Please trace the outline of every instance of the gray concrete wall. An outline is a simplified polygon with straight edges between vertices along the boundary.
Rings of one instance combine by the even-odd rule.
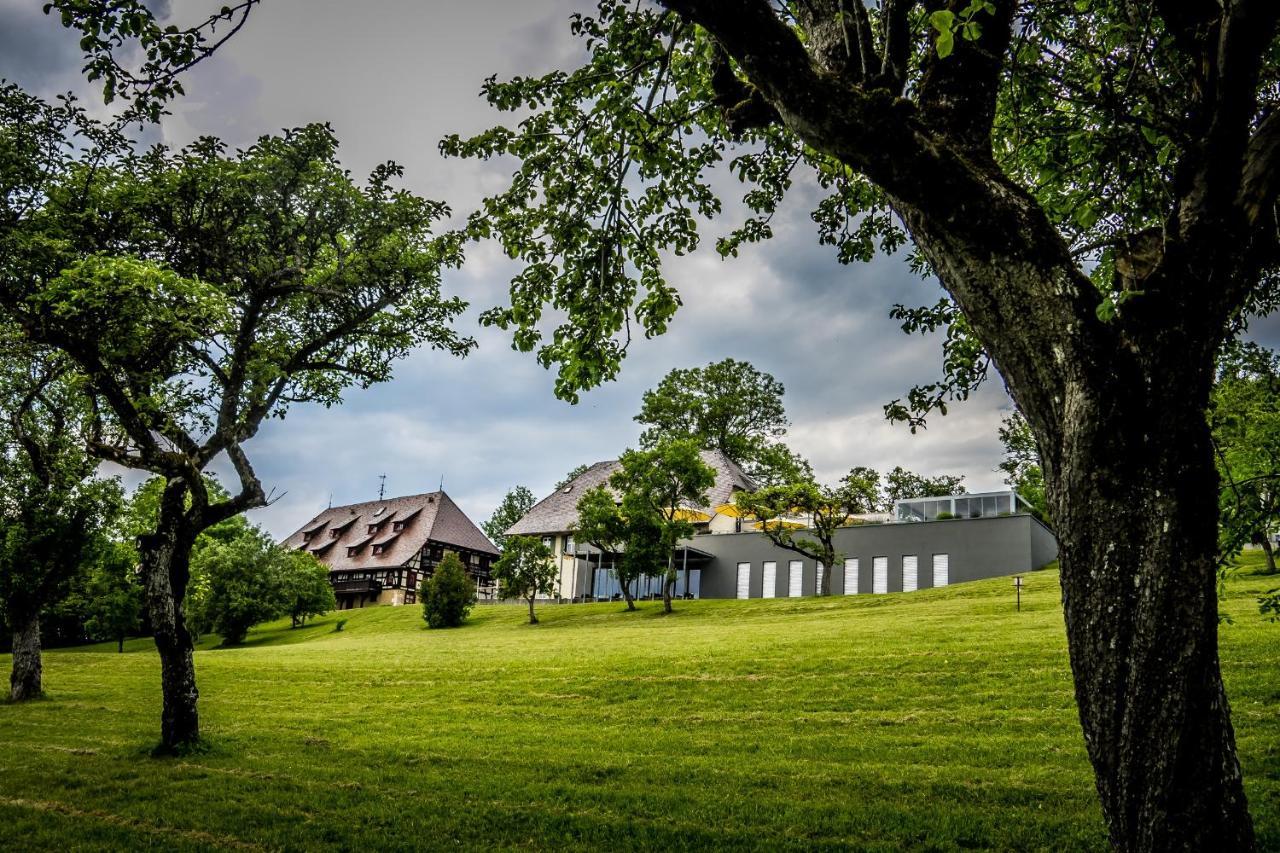
[[[1050,531],[1028,514],[1002,517],[856,526],[842,529],[836,534],[836,546],[845,558],[859,558],[858,593],[873,593],[873,557],[882,556],[888,558],[888,592],[902,592],[902,559],[905,554],[918,557],[917,586],[922,589],[932,587],[933,554],[948,554],[950,584],[1025,572],[1051,561],[1056,555],[1056,543]],[[688,541],[691,547],[714,555],[715,559],[702,569],[701,596],[705,598],[736,598],[737,563],[750,563],[750,598],[762,597],[764,561],[777,561],[776,597],[786,597],[788,589],[788,565],[795,560],[803,562],[802,596],[816,594],[816,562],[775,546],[761,533],[702,535]],[[831,585],[832,594],[844,594],[844,563],[835,567]]]

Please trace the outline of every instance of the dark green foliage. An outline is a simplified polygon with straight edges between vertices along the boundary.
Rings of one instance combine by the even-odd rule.
[[[534,601],[538,595],[548,596],[552,592],[559,572],[553,558],[553,551],[537,537],[516,536],[508,538],[502,555],[493,566],[493,573],[504,596],[526,598],[529,604],[529,624],[536,624],[537,620],[534,610]]]
[[[506,531],[528,512],[536,502],[535,495],[526,487],[520,484],[508,492],[488,520],[482,522],[480,526],[490,541],[501,550],[505,549]]]
[[[334,632],[342,632],[348,622],[348,619],[344,618],[336,621],[334,627]]]
[[[287,555],[279,549],[264,534],[252,531],[229,542],[211,541],[197,551],[192,558],[192,575],[201,578],[206,587],[192,602],[192,618],[200,629],[220,634],[224,645],[238,645],[254,625],[279,616],[284,610],[280,572]]]
[[[280,588],[279,594],[285,615],[289,616],[293,627],[299,627],[305,624],[308,618],[324,614],[336,608],[336,599],[329,578],[329,569],[308,551],[281,551],[278,557],[278,576]]]
[[[1012,488],[1032,506],[1034,514],[1042,520],[1048,520],[1048,511],[1044,477],[1040,454],[1034,435],[1024,417],[1017,410],[1003,419],[998,430],[999,437],[1005,448],[1005,459],[998,467],[1005,475],[1005,483]]]
[[[902,499],[962,494],[966,491],[963,483],[964,475],[942,475],[928,477],[907,470],[896,465],[884,478],[882,506],[886,511],[891,510],[895,502]]]
[[[1252,344],[1237,344],[1228,347],[1219,358],[1217,381],[1212,393],[1209,415],[1220,482],[1220,554],[1224,560],[1234,557],[1247,543],[1261,546],[1266,554],[1270,571],[1276,571],[1275,546],[1272,537],[1280,526],[1280,358],[1273,352]]]
[[[625,521],[627,534],[624,558],[630,574],[665,574],[664,605],[666,611],[671,612],[671,591],[677,577],[672,558],[674,547],[679,540],[693,535],[694,528],[684,515],[686,508],[706,506],[707,492],[715,483],[715,471],[701,459],[699,442],[695,439],[661,439],[649,450],[626,450],[619,459],[620,468],[610,477],[610,485],[619,497],[619,513]]]
[[[85,630],[90,638],[96,640],[114,640],[122,652],[125,638],[140,629],[143,603],[143,592],[141,587],[136,550],[129,542],[110,542],[103,548],[89,573],[83,594],[84,602]]]
[[[603,553],[611,555],[611,564],[621,587],[629,610],[635,610],[631,589],[635,581],[652,569],[652,564],[638,551],[633,551],[629,542],[631,535],[627,519],[623,517],[620,504],[607,485],[601,484],[583,493],[580,497],[576,506],[578,518],[575,533],[577,539],[593,546]],[[616,556],[619,551],[623,552],[620,559]]]
[[[640,439],[642,448],[652,448],[664,440],[694,438],[705,449],[718,449],[752,473],[763,467],[785,464],[791,458],[777,443],[785,434],[789,424],[782,401],[785,390],[781,382],[750,364],[729,358],[700,368],[676,369],[668,373],[655,388],[644,392],[640,413],[633,418],[645,427]]]
[[[419,593],[422,603],[424,619],[430,628],[461,627],[477,600],[475,586],[456,553],[447,552],[430,577],[422,582]]]

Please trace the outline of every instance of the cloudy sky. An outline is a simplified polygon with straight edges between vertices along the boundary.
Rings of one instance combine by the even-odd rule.
[[[570,467],[616,456],[639,436],[633,417],[643,392],[670,370],[732,357],[750,362],[785,383],[791,445],[811,460],[819,474],[833,479],[853,465],[965,474],[970,489],[999,488],[997,424],[1011,406],[997,376],[975,397],[918,434],[883,421],[882,404],[939,373],[940,339],[904,335],[886,314],[893,303],[930,304],[942,293],[936,285],[914,278],[900,258],[880,258],[870,264],[843,268],[818,241],[808,216],[817,192],[801,185],[775,220],[776,239],[722,262],[710,248],[728,222],[704,228],[705,250],[667,266],[685,304],[667,336],[634,344],[618,382],[587,393],[575,407],[553,398],[553,377],[528,355],[512,351],[507,334],[478,327],[478,312],[502,301],[513,268],[493,245],[471,245],[466,267],[449,275],[446,286],[472,304],[463,322],[481,346],[464,361],[423,350],[399,365],[393,383],[349,394],[343,406],[330,410],[297,406],[284,422],[270,422],[248,448],[265,485],[282,497],[251,516],[281,538],[325,506],[375,498],[383,473],[389,495],[443,488],[477,521],[483,520],[511,486],[526,484],[541,498]],[[436,151],[442,135],[478,131],[500,121],[478,95],[486,76],[536,75],[578,61],[580,47],[567,31],[570,12],[590,9],[590,0],[469,0],[465,3],[423,0],[266,0],[241,33],[184,81],[187,92],[159,133],[175,146],[209,133],[241,146],[266,133],[315,121],[329,121],[342,141],[343,162],[358,176],[388,158],[406,166],[405,186],[424,196],[448,201],[461,216],[503,185],[514,164],[446,161]],[[0,0],[0,74],[46,96],[71,89],[93,96],[80,80],[77,41],[39,11],[43,0]],[[209,0],[175,0],[173,16],[181,24],[218,5]],[[1254,328],[1270,346],[1280,342],[1280,324],[1273,320]]]

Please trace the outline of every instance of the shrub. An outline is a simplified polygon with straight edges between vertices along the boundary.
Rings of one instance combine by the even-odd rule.
[[[430,628],[458,627],[463,623],[476,601],[476,594],[474,585],[466,573],[461,561],[455,553],[447,552],[431,576],[421,584],[420,594],[423,604],[423,617]]]
[[[344,618],[337,621],[334,628],[335,632],[341,632],[344,628],[348,621],[348,619]]]
[[[937,520],[950,520],[959,517],[949,512],[941,512],[936,516]]]

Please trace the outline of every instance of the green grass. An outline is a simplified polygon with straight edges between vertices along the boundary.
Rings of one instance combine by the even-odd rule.
[[[0,707],[0,848],[73,850],[164,849],[658,848],[944,850],[965,848],[1069,850],[1102,849],[1106,840],[1073,704],[1055,571],[1030,574],[1018,614],[1009,578],[899,596],[683,603],[667,618],[655,602],[630,615],[614,604],[542,607],[540,626],[524,626],[521,606],[481,607],[462,630],[427,631],[416,607],[350,612],[344,632],[333,632],[336,614],[296,631],[278,623],[252,633],[245,648],[219,650],[209,638],[197,653],[203,726],[212,748],[183,760],[147,757],[158,733],[158,663],[148,640],[130,642],[123,656],[107,645],[46,655],[47,701]],[[1280,628],[1260,620],[1253,598],[1280,580],[1257,576],[1251,564],[1231,580],[1226,608],[1236,621],[1222,629],[1222,655],[1252,810],[1265,849],[1280,849]]]

